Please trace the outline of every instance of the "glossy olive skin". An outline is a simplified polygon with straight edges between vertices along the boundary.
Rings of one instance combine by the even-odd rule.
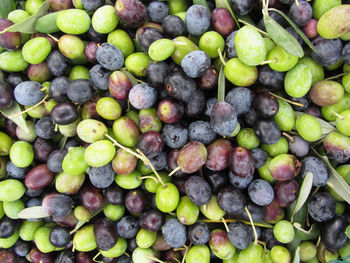
[[[48,168],[46,164],[42,164],[35,167],[28,172],[25,179],[25,183],[28,188],[32,190],[37,190],[42,189],[49,185],[52,181],[54,178],[54,173],[51,172]]]
[[[322,242],[326,245],[328,249],[332,249],[337,250],[343,246],[345,245],[345,244],[348,240],[347,236],[345,234],[345,230],[348,224],[348,221],[346,217],[341,215],[339,216],[337,215],[330,221],[324,224],[323,223],[323,227],[321,231],[321,238]]]

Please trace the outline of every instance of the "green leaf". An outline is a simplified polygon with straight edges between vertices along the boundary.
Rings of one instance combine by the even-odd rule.
[[[264,22],[266,31],[274,42],[278,45],[282,47],[286,52],[294,56],[296,56],[300,57],[304,56],[304,52],[302,48],[296,39],[286,30],[273,19],[267,15],[264,15]]]
[[[312,188],[313,178],[313,174],[309,172],[308,172],[305,177],[302,183],[297,201],[296,205],[294,209],[291,218],[292,223],[293,221],[294,214],[298,212],[302,207],[308,198]]]
[[[292,263],[300,263],[300,247],[298,246],[294,254],[294,257]]]
[[[278,13],[284,17],[287,21],[296,31],[305,42],[311,49],[313,51],[316,53],[318,53],[318,51],[307,37],[293,21],[285,14],[281,11],[277,9],[271,8],[267,9],[270,11],[274,11]]]
[[[320,229],[318,225],[319,224],[312,224],[309,230],[307,230],[303,229],[299,223],[294,223],[293,225],[296,229],[296,234],[302,241],[313,240],[318,238],[320,233]]]
[[[289,244],[288,242],[287,247],[291,254],[295,254],[295,253],[298,249],[299,246],[301,242],[300,238],[296,235],[295,234],[293,239]]]
[[[210,14],[210,9],[208,5],[206,0],[193,0],[193,4],[196,5],[197,4],[198,5],[202,5],[206,7]]]
[[[235,22],[235,23],[239,29],[241,28],[239,22],[234,13],[228,0],[224,0],[224,1],[226,5],[226,7],[229,11]]]
[[[36,206],[32,207],[26,208],[22,210],[18,213],[18,218],[23,219],[31,219],[44,218],[50,216],[47,212],[43,210],[42,206]]]
[[[138,83],[137,79],[130,73],[126,70],[122,69],[120,70],[127,76],[130,81],[133,87],[134,86],[138,84]]]
[[[16,103],[13,103],[8,109],[4,110],[0,110],[1,113],[7,118],[12,120],[16,125],[24,130],[24,131],[29,132],[26,121],[23,116],[23,114],[21,114],[15,117],[10,117],[23,111],[21,110],[20,106]]]
[[[224,65],[221,65],[221,66],[218,79],[218,102],[224,102],[225,98],[225,80]]]
[[[49,6],[49,4],[47,0],[40,6],[40,7],[36,14],[33,15],[24,20],[9,27],[4,30],[5,31],[0,32],[0,34],[6,32],[18,32],[32,34],[32,33],[36,33],[35,24],[38,19],[47,13]]]
[[[63,149],[65,147],[68,137],[67,136],[63,136],[60,140],[58,146],[59,144],[60,149]]]
[[[349,185],[344,179],[334,168],[331,164],[327,156],[320,155],[312,146],[312,150],[328,165],[330,173],[330,175],[327,182],[327,185],[331,188],[339,195],[349,204],[350,204],[350,187]]]
[[[9,13],[16,8],[14,0],[0,0],[0,18],[7,18]]]
[[[316,117],[316,118],[319,122],[321,126],[322,132],[321,139],[322,139],[327,135],[332,132],[336,130],[336,128],[330,123],[322,119]],[[301,115],[305,113],[301,112],[295,111],[296,118],[297,117]]]
[[[350,239],[350,225],[348,225],[345,231],[346,236]]]

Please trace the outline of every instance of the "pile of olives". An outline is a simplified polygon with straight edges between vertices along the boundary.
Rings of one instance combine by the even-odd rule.
[[[48,0],[1,0],[0,7],[0,263],[90,263],[94,262],[117,263],[206,263],[213,262],[236,263],[305,263],[348,262],[350,255],[350,91],[350,4],[348,0]]]

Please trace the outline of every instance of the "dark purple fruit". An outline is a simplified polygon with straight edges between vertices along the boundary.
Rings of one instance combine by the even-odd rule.
[[[173,72],[168,75],[164,81],[164,86],[168,92],[169,96],[173,98],[187,102],[191,100],[193,98],[192,95],[196,89],[196,85],[195,81],[184,74],[185,73],[179,72]]]
[[[211,18],[215,31],[225,36],[230,34],[233,31],[235,24],[234,20],[231,15],[227,8],[216,8],[212,13]]]
[[[337,250],[344,246],[348,240],[348,238],[346,234],[345,235],[345,230],[348,225],[348,220],[345,216],[341,215],[336,215],[332,220],[322,225],[323,226],[321,232],[321,239],[328,249]]]
[[[146,199],[143,193],[139,190],[131,190],[133,191],[129,191],[125,196],[125,206],[130,213],[134,214],[138,214],[142,212],[142,211],[145,207],[146,203]]]
[[[197,79],[197,83],[200,88],[203,89],[211,89],[217,85],[218,81],[218,74],[217,70],[213,67],[210,67],[204,72],[202,76]]]
[[[178,167],[177,159],[179,154],[179,151],[181,150],[175,149],[171,151],[170,151],[167,156],[167,165],[168,169],[170,172],[176,168]],[[180,170],[173,175],[176,176],[180,176],[185,174]]]
[[[223,139],[218,139],[207,147],[208,156],[207,159],[205,166],[209,169],[215,171],[219,171],[223,170],[227,168],[229,164],[229,157],[231,152],[233,148],[229,140]]]
[[[62,194],[52,193],[53,194],[46,195],[43,200],[42,205],[43,210],[45,211],[52,216],[63,217],[67,215],[72,211],[73,201],[71,197],[67,195]]]
[[[84,53],[89,63],[95,64],[97,63],[96,54],[98,47],[98,43],[94,41],[89,41],[91,42],[88,42],[85,48]]]
[[[217,196],[217,200],[219,207],[227,213],[230,214],[238,214],[244,210],[244,207],[246,203],[246,199],[244,194],[239,190],[233,187],[227,187],[220,190]]]
[[[11,219],[6,216],[0,220],[0,238],[8,238],[14,234],[16,230],[17,226],[17,222],[15,220]]]
[[[80,252],[76,255],[76,263],[94,263],[93,259],[86,253]]]
[[[116,13],[120,21],[128,27],[131,27],[136,28],[144,24],[145,21],[147,16],[147,10],[144,4],[139,0],[117,0],[115,4],[115,7]]]
[[[155,156],[161,152],[164,146],[164,140],[162,134],[158,132],[154,131],[148,131],[140,136],[139,140],[136,147],[142,151],[147,157],[151,158]]]
[[[52,119],[56,124],[61,125],[67,125],[72,123],[78,119],[79,117],[79,112],[77,106],[72,103],[66,102],[62,102],[60,103],[59,103],[52,109],[50,114]]]
[[[254,173],[255,167],[255,163],[253,158],[249,150],[243,147],[239,146],[234,148],[230,154],[229,159],[229,165],[231,172],[238,176],[243,178],[248,177]]]
[[[125,175],[129,174],[134,171],[135,168],[137,164],[137,158],[133,155],[120,148],[120,149],[117,150],[115,155],[112,161],[112,167],[115,173],[123,175]]]
[[[119,71],[114,71],[111,75],[109,79],[109,90],[112,96],[120,100],[126,100],[132,87],[132,85],[130,81],[126,75],[123,72]]]
[[[163,62],[158,62],[152,61],[152,62],[148,64],[146,72],[147,76],[147,82],[151,85],[157,88],[162,88],[163,86],[164,81],[169,71],[169,67],[168,64],[162,61]]]
[[[50,238],[50,243],[57,247],[65,247],[71,241],[71,237],[68,229],[63,227],[56,226],[51,230],[49,238]]]
[[[284,211],[283,208],[279,207],[279,206],[275,200],[272,203],[265,207],[265,211],[264,220],[265,220],[270,223],[275,223],[280,220],[283,219],[284,215]]]
[[[165,99],[159,102],[157,111],[159,119],[164,122],[169,124],[178,122],[181,118],[184,112],[184,110],[183,106],[179,103],[172,99]]]
[[[186,194],[190,200],[194,203],[199,206],[208,203],[211,198],[212,194],[210,186],[202,177],[198,176],[190,176],[186,181],[185,186],[185,190]]]
[[[297,199],[299,190],[299,185],[295,179],[288,181],[283,181],[277,182],[275,186],[274,185],[275,196],[275,200],[280,207],[288,207],[291,203]]]
[[[319,192],[312,196],[311,198],[308,202],[308,210],[309,214],[315,221],[320,222],[325,222],[333,218],[335,214],[336,208],[336,202],[334,198],[330,193],[326,192]]]
[[[33,146],[35,160],[39,161],[40,162],[47,162],[48,159],[50,155],[55,149],[55,148],[50,140],[46,140],[41,138],[37,138],[34,143]]]
[[[144,229],[156,232],[159,231],[164,223],[164,217],[162,213],[157,210],[150,210],[148,211],[147,211],[141,215],[139,223],[140,223],[140,227]]]
[[[54,173],[51,172],[46,164],[41,164],[31,169],[27,174],[25,180],[25,184],[29,189],[33,190],[37,190],[45,188],[47,186],[53,181],[54,177]]]
[[[256,121],[254,126],[253,128],[255,133],[258,137],[261,143],[266,144],[274,144],[279,140],[281,136],[281,132],[278,126],[274,120],[272,119],[262,119],[257,121]]]
[[[114,205],[120,205],[124,203],[124,194],[123,189],[115,185],[111,185],[106,189],[104,191],[104,195],[106,199],[107,202]]]
[[[266,92],[259,92],[255,97],[253,101],[253,104],[255,108],[255,110],[258,114],[260,116],[263,118],[270,118],[277,114],[279,107],[277,99],[273,96]]]
[[[7,84],[3,82],[1,82],[0,85],[0,109],[3,110],[7,108],[12,104],[13,100],[13,92],[10,86]]]
[[[0,46],[8,50],[15,50],[19,48],[21,44],[21,36],[19,32],[6,32],[1,34],[0,35]],[[2,31],[9,27],[13,25],[14,23],[7,19],[3,18],[1,18],[0,21],[0,31]]]
[[[162,39],[163,37],[161,30],[155,27],[151,26],[145,26],[147,25],[144,26],[139,28],[136,33],[136,39],[139,44],[144,51],[147,52],[151,44],[157,40]]]
[[[215,132],[222,136],[229,136],[234,130],[237,124],[237,116],[236,112],[233,107],[229,103],[225,102],[217,102],[213,107],[211,114],[210,121],[210,123],[212,127]]]
[[[109,220],[105,218],[102,218],[97,220],[94,224],[94,233],[97,245],[98,248],[104,251],[106,251],[110,249],[116,244],[118,237],[116,230],[115,232],[115,227],[113,223]]]
[[[55,259],[53,255],[54,254],[46,253],[42,253],[39,249],[35,247],[29,252],[29,256],[30,260],[34,263],[52,263],[56,260]]]
[[[80,194],[81,203],[83,206],[89,210],[97,210],[103,207],[104,203],[103,195],[101,194],[101,190],[97,188],[90,185],[86,185],[81,189]]]
[[[323,141],[323,149],[329,159],[333,160],[340,163],[344,163],[348,161],[350,158],[350,138],[338,132],[331,132],[331,133],[327,135]]]

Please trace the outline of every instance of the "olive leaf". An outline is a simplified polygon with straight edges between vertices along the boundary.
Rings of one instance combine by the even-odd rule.
[[[215,7],[218,8],[226,8],[225,0],[215,0]]]
[[[296,234],[300,239],[304,241],[317,239],[320,233],[320,229],[318,225],[319,224],[312,224],[309,230],[307,230],[303,229],[299,223],[294,223],[293,226],[297,229]]]
[[[300,247],[298,246],[294,254],[294,257],[292,263],[300,263]]]
[[[264,22],[266,31],[274,42],[278,45],[282,47],[285,51],[291,55],[295,56],[300,57],[304,56],[304,52],[302,48],[296,39],[286,30],[266,13],[264,13]]]
[[[299,196],[298,197],[297,202],[294,209],[291,217],[291,221],[293,222],[293,218],[295,214],[296,213],[300,210],[308,198],[312,188],[313,178],[313,174],[309,172],[308,172],[305,177],[300,188]]]
[[[9,13],[16,8],[16,6],[14,0],[1,0],[0,3],[0,18],[7,18]]]
[[[330,133],[336,130],[336,128],[330,123],[322,119],[316,117],[321,126],[322,132],[321,139],[323,138]],[[305,113],[301,112],[295,111],[296,118],[297,117],[301,115]]]
[[[68,137],[67,136],[63,136],[60,140],[58,144],[61,150],[62,149],[65,147]]]
[[[229,11],[234,20],[236,25],[237,25],[238,28],[241,28],[239,22],[234,13],[228,0],[224,0],[226,7]]]
[[[196,5],[202,5],[206,7],[210,14],[210,9],[208,5],[206,0],[193,0],[193,4]]]
[[[218,79],[218,102],[224,102],[225,98],[225,80],[224,65],[221,65],[221,66]]]
[[[47,0],[40,6],[40,7],[36,14],[32,15],[26,19],[7,28],[4,31],[0,32],[0,34],[6,32],[18,32],[31,34],[36,32],[35,28],[35,24],[38,19],[47,13],[49,6],[49,4]]]
[[[327,183],[327,185],[331,188],[339,195],[349,204],[350,204],[350,187],[349,185],[344,179],[334,168],[331,164],[327,156],[322,155],[317,152],[312,146],[311,148],[315,153],[318,156],[328,165],[330,173]]]
[[[48,217],[51,216],[41,207],[43,206],[34,206],[32,207],[26,208],[20,211],[17,216],[18,216],[19,219],[36,219]]]
[[[137,79],[130,73],[126,70],[122,69],[121,70],[127,77],[130,81],[133,87],[134,86],[138,84],[138,83]]]
[[[20,107],[17,103],[13,103],[10,107],[5,110],[0,110],[1,114],[7,118],[13,121],[15,124],[26,132],[29,132],[26,121],[23,116],[23,114],[18,115],[20,114],[17,113],[23,112],[22,111]],[[8,117],[10,116],[16,116],[14,117]]]
[[[318,51],[311,42],[308,38],[292,20],[285,14],[281,11],[277,9],[273,8],[269,8],[266,10],[270,11],[274,11],[278,13],[285,18],[290,25],[294,28],[299,35],[310,48],[310,49],[316,53],[318,53]],[[287,49],[286,51],[288,52]]]
[[[301,242],[301,239],[296,235],[295,234],[293,239],[289,244],[288,242],[287,247],[291,254],[295,254],[298,249]]]

